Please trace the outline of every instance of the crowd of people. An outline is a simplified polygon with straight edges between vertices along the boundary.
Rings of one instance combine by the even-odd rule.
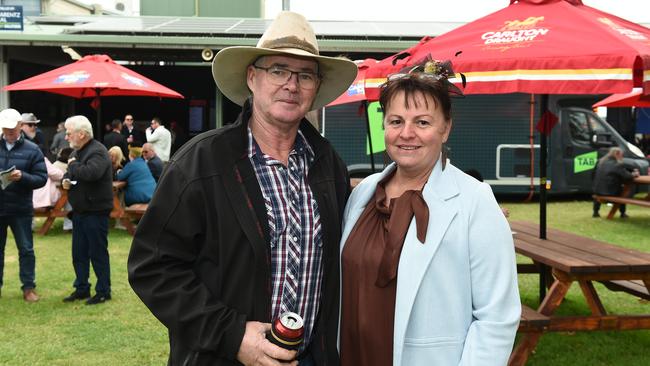
[[[226,47],[215,56],[212,66],[214,81],[224,96],[243,107],[237,120],[223,128],[200,135],[188,143],[182,153],[171,158],[172,134],[157,117],[144,132],[136,127],[132,114],[111,122],[102,144],[94,138],[92,126],[85,116],[72,116],[61,125],[49,151],[60,157],[51,164],[36,130],[37,117],[10,109],[0,112],[3,135],[0,145],[0,178],[4,176],[0,217],[0,243],[4,254],[7,227],[12,228],[20,254],[20,277],[25,301],[37,301],[31,226],[36,199],[52,202],[58,193],[53,187],[58,180],[68,192],[72,213],[72,261],[75,273],[74,290],[64,301],[86,300],[86,304],[99,304],[111,299],[110,262],[107,239],[113,180],[126,181],[125,204],[151,202],[134,237],[128,261],[129,283],[144,303],[168,329],[171,365],[439,365],[505,365],[512,349],[521,312],[512,232],[489,186],[456,168],[447,158],[444,146],[452,130],[452,97],[463,93],[447,79],[454,74],[450,62],[440,62],[430,57],[388,78],[380,93],[386,151],[393,162],[381,172],[366,178],[351,192],[346,166],[328,141],[304,118],[308,112],[326,105],[350,87],[358,67],[346,58],[320,56],[315,34],[305,18],[294,12],[281,12],[254,47]],[[620,171],[621,152],[614,149],[597,166],[596,181],[613,179],[594,188],[622,186],[611,177],[619,173],[624,181],[635,174]],[[290,343],[275,333],[271,323],[287,314],[304,329],[301,342]],[[88,279],[91,264],[98,279],[93,297]]]
[[[102,303],[111,298],[110,275],[110,262],[108,248],[108,217],[113,207],[113,180],[126,182],[122,197],[125,205],[149,203],[170,153],[172,137],[159,118],[153,118],[145,132],[136,128],[131,114],[125,116],[123,124],[120,120],[112,120],[111,130],[104,134],[103,143],[94,137],[91,122],[85,116],[74,116],[59,124],[49,147],[38,125],[41,121],[32,113],[21,113],[11,108],[0,111],[0,125],[2,132],[0,147],[0,179],[2,186],[0,193],[0,297],[3,281],[4,253],[8,227],[13,231],[19,255],[19,274],[24,301],[38,302],[35,277],[36,260],[32,231],[34,227],[34,210],[51,209],[61,198],[61,188],[68,191],[66,209],[71,214],[64,218],[63,231],[72,231],[72,262],[75,273],[74,290],[64,301],[86,300],[89,305]],[[97,278],[95,293],[92,297],[88,280],[91,263]]]

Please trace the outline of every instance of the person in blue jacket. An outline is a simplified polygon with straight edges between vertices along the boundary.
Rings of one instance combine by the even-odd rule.
[[[125,165],[125,167],[117,173],[117,180],[122,181],[126,181],[127,185],[125,189],[125,204],[128,206],[137,203],[147,203],[150,201],[156,186],[156,183],[150,170],[146,162],[142,157],[142,148],[136,147],[129,148],[129,155],[130,163]]]
[[[2,133],[0,140],[0,172],[2,183],[0,191],[0,289],[3,283],[2,278],[4,262],[4,251],[7,235],[7,227],[11,228],[15,239],[19,255],[19,276],[22,283],[23,299],[28,302],[37,302],[39,298],[35,291],[35,256],[33,246],[33,238],[31,228],[33,217],[32,193],[34,189],[44,186],[47,180],[47,172],[43,154],[37,145],[27,140],[21,132],[21,114],[14,109],[5,109],[0,112],[0,126]]]

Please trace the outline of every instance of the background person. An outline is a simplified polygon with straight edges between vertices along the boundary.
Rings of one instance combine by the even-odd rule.
[[[389,78],[381,90],[380,102],[383,112],[386,150],[393,162],[383,172],[369,176],[355,188],[346,207],[342,241],[342,301],[340,339],[341,365],[405,366],[434,365],[505,365],[511,352],[521,312],[512,235],[489,186],[467,175],[448,162],[442,151],[452,127],[450,93],[462,93],[445,78],[453,74],[450,64],[428,60],[424,64]]]
[[[110,124],[111,130],[107,132],[104,136],[103,141],[104,146],[108,149],[112,148],[114,146],[118,146],[122,150],[123,156],[128,156],[128,145],[125,137],[121,134],[122,124],[118,119],[114,119]]]
[[[65,139],[65,131],[64,122],[60,122],[57,126],[57,131],[53,137],[52,143],[50,145],[50,152],[54,158],[55,161],[61,150],[65,148],[69,148],[69,144]]]
[[[145,160],[153,176],[155,181],[158,182],[163,169],[164,165],[161,159],[157,156],[153,147],[151,143],[145,143],[142,148],[142,156]]]
[[[124,167],[125,159],[121,149],[117,146],[114,146],[107,150],[111,161],[112,173],[113,180],[117,180],[117,172]]]
[[[137,129],[134,123],[134,118],[132,114],[127,114],[124,118],[122,129],[121,133],[127,140],[128,145],[138,147],[143,145],[146,141],[145,133]]]
[[[620,196],[623,191],[623,183],[632,182],[634,178],[639,176],[639,172],[635,170],[631,172],[625,168],[623,161],[624,155],[622,150],[617,147],[612,147],[605,156],[600,159],[596,167],[595,175],[593,183],[593,191],[595,195],[612,196]],[[595,200],[593,202],[593,217],[600,217],[599,212],[601,203]],[[626,204],[621,204],[619,208],[621,218],[625,218],[629,217],[626,213]]]
[[[154,117],[151,122],[151,126],[146,129],[146,136],[147,142],[152,144],[154,150],[159,158],[165,163],[169,160],[171,152],[171,146],[172,140],[170,131],[165,128],[160,118]]]
[[[21,116],[21,129],[26,138],[37,145],[41,151],[44,156],[47,156],[48,150],[46,144],[45,138],[42,132],[38,127],[38,123],[40,123],[40,119],[37,119],[33,113],[23,113]]]
[[[27,140],[21,132],[21,114],[14,109],[5,109],[0,112],[0,128],[2,128],[2,137],[0,141],[0,171],[4,171],[12,167],[16,167],[7,177],[11,183],[4,189],[0,189],[0,290],[3,284],[4,252],[7,236],[7,227],[11,228],[18,249],[19,275],[22,285],[23,297],[26,302],[37,302],[40,298],[35,291],[35,259],[32,230],[33,210],[32,198],[33,190],[43,186],[48,178],[43,155],[37,145]]]
[[[99,304],[111,299],[110,266],[108,247],[108,228],[109,214],[113,207],[112,179],[111,162],[105,147],[99,142],[93,139],[92,125],[85,116],[72,116],[65,121],[66,137],[74,151],[69,160],[67,172],[62,183],[63,188],[69,190],[68,195],[69,201],[73,209],[72,260],[75,272],[74,291],[62,301],[66,302],[87,299],[86,304],[91,305]],[[90,298],[89,272],[91,263],[97,279],[94,296]]]
[[[59,190],[58,185],[61,181],[65,172],[53,164],[46,158],[43,159],[46,166],[47,174],[47,180],[45,185],[33,191],[33,198],[32,200],[34,208],[40,208],[53,207],[61,196],[61,192]]]
[[[53,165],[58,168],[65,173],[67,169],[68,164],[67,163],[71,155],[74,150],[70,147],[66,147],[60,150],[56,160]],[[67,217],[63,217],[63,231],[71,231],[73,225],[71,219]],[[68,212],[72,212],[72,207],[68,200],[64,207]],[[69,143],[65,140],[66,144]],[[64,130],[65,133],[65,127]]]
[[[128,263],[130,285],[156,317],[168,328],[170,340],[170,364],[194,363],[201,365],[298,365],[315,365],[338,365],[337,345],[340,219],[350,186],[346,167],[330,145],[304,117],[309,110],[321,108],[343,93],[355,78],[357,69],[353,62],[319,55],[315,34],[305,17],[291,12],[282,12],[270,25],[255,47],[232,47],[221,50],[213,60],[213,75],[221,93],[244,107],[237,121],[221,129],[200,134],[184,145],[169,162],[134,237]],[[305,321],[305,341],[298,353],[280,348],[265,339],[271,320],[288,310],[296,311]]]
[[[127,206],[137,203],[148,203],[151,199],[156,186],[156,183],[146,163],[142,157],[142,148],[132,147],[129,151],[129,156],[130,162],[122,169],[117,172],[117,180],[127,182],[127,186],[124,190],[124,199]]]

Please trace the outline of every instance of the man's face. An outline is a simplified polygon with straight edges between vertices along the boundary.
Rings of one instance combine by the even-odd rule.
[[[143,146],[142,151],[142,155],[145,160],[150,160],[152,157],[153,159],[153,152],[151,147],[149,146]]]
[[[130,128],[132,126],[133,122],[133,116],[131,115],[126,115],[124,119],[124,123]]]
[[[19,123],[15,128],[11,129],[7,128],[2,128],[2,131],[5,141],[11,144],[15,143],[18,139],[20,136],[21,127]]]
[[[35,137],[36,133],[36,123],[30,123],[24,122],[20,124],[22,130],[29,139],[33,139]]]
[[[77,150],[83,147],[85,140],[84,142],[85,137],[84,133],[80,131],[74,131],[72,127],[66,127],[66,133],[65,138],[69,143],[71,148]]]
[[[150,125],[153,130],[154,130],[160,126],[160,125],[156,120],[152,120]]]
[[[249,66],[247,72],[247,83],[254,96],[254,112],[266,122],[274,124],[297,124],[311,108],[313,102],[319,87],[320,81],[317,76],[318,72],[318,64],[315,60],[281,56],[266,56],[256,61],[255,65]],[[285,74],[290,71],[290,75],[285,82],[279,81],[278,74]],[[311,77],[316,78],[315,82],[308,83],[304,80]]]

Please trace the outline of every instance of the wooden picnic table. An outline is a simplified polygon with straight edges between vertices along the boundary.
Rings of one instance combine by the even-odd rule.
[[[594,195],[594,199],[602,203],[611,203],[612,206],[607,216],[607,219],[613,219],[622,204],[632,204],[650,208],[650,192],[644,197],[640,199],[631,198],[631,194],[636,185],[650,185],[650,176],[645,175],[637,177],[631,182],[625,183],[622,192],[620,196],[604,196]]]
[[[47,218],[38,232],[41,235],[46,235],[53,224],[55,219],[59,217],[65,217],[69,213],[65,208],[65,206],[68,201],[68,191],[59,186],[58,187],[62,195],[52,208],[44,210],[36,210],[34,215],[46,217]],[[129,217],[125,212],[123,201],[120,197],[121,191],[128,184],[124,181],[113,181],[112,185],[113,189],[113,206],[110,217],[120,221],[131,235],[135,233],[135,228]]]
[[[540,315],[548,317],[548,322],[543,331],[528,331],[522,335],[510,358],[509,365],[524,365],[538,342],[544,331],[581,331],[650,329],[650,314],[638,315],[619,315],[609,314],[601,301],[592,282],[628,281],[632,280],[645,287],[646,294],[650,287],[650,254],[620,247],[592,239],[554,229],[548,229],[546,241],[538,238],[539,229],[537,224],[525,222],[511,222],[516,252],[530,258],[543,269],[546,266],[551,269],[554,279],[548,292],[542,300],[537,310]],[[561,316],[553,315],[564,299],[573,282],[577,282],[591,311],[591,315]]]

